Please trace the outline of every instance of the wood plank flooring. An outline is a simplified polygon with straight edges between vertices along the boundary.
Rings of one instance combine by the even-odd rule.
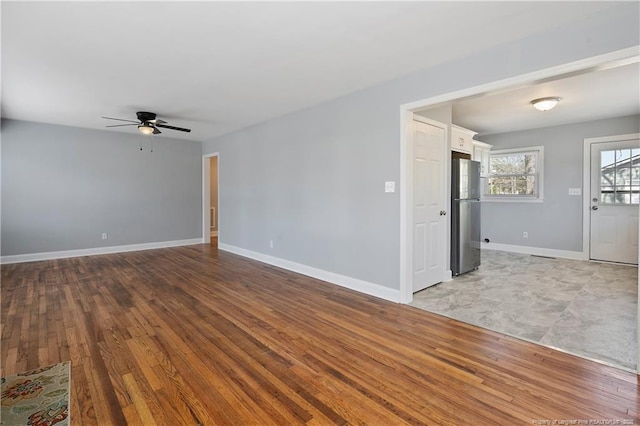
[[[2,265],[2,375],[68,360],[72,361],[72,424],[190,425],[351,424],[389,425],[410,424],[491,425],[536,424],[537,420],[617,421],[640,425],[638,376],[409,307],[391,303],[223,252],[208,244],[185,247],[8,265]]]

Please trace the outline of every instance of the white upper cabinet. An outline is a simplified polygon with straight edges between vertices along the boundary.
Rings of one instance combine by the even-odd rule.
[[[487,177],[489,173],[489,162],[490,152],[492,145],[479,141],[473,139],[477,132],[452,124],[451,127],[451,150],[454,151],[470,154],[472,160],[477,161],[481,163],[480,170],[480,177]]]
[[[473,155],[473,137],[478,133],[455,125],[451,125],[451,150],[466,153]]]
[[[489,162],[490,152],[492,145],[482,142],[474,140],[473,143],[473,147],[472,160],[481,162],[480,171],[480,177],[487,177],[489,173]]]

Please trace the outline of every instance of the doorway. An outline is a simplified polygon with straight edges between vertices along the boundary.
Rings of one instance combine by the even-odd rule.
[[[210,243],[217,247],[218,235],[218,163],[218,156],[214,156],[209,159],[210,163],[210,208],[209,212],[210,236]]]
[[[219,153],[211,153],[203,156],[202,171],[202,242],[206,244],[210,244],[217,247],[218,243],[220,228],[220,223],[219,176]]]
[[[413,215],[413,181],[412,164],[413,160],[412,147],[412,124],[417,112],[457,102],[480,98],[503,93],[552,81],[638,62],[637,49],[633,48],[621,50],[579,61],[558,66],[446,94],[419,101],[401,105],[401,144],[400,148],[401,162],[400,187],[401,210],[400,233],[400,293],[399,298],[401,303],[410,303],[413,298],[413,264],[414,254]],[[445,253],[449,252],[450,226],[444,242],[439,248]],[[450,187],[446,187],[445,198],[450,199]],[[451,172],[446,164],[445,177]],[[587,258],[587,252],[583,251],[581,258]],[[588,232],[585,236],[588,242]],[[445,263],[449,265],[448,259]]]

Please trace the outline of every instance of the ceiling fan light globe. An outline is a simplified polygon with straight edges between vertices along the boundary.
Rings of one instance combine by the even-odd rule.
[[[559,102],[561,98],[555,97],[547,97],[545,98],[536,99],[530,102],[537,110],[542,111],[546,111],[550,110],[556,106]]]
[[[149,135],[154,133],[154,128],[151,126],[144,124],[142,124],[138,126],[138,128],[141,133]]]

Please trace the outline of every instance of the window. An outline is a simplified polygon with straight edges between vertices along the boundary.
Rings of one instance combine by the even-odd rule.
[[[640,198],[640,149],[622,149],[601,151],[600,156],[600,203],[612,205],[621,204],[639,204]]]
[[[492,151],[489,160],[489,173],[485,187],[485,198],[494,201],[542,201],[543,197],[543,146]]]

